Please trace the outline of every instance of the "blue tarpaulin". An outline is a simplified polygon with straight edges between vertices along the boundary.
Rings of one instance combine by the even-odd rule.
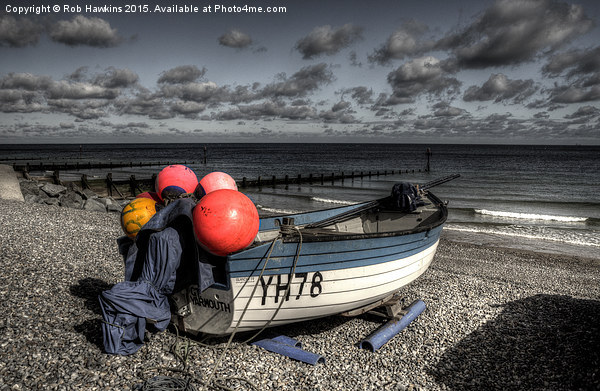
[[[103,319],[102,325],[104,349],[107,353],[126,355],[135,353],[143,344],[146,327],[149,321],[159,331],[165,330],[171,319],[170,307],[166,296],[191,284],[197,284],[201,292],[214,282],[211,265],[200,261],[200,250],[196,244],[192,222],[192,211],[195,203],[190,199],[181,199],[171,203],[154,215],[138,234],[134,242],[126,237],[119,239],[119,248],[125,259],[125,281],[116,284],[109,290],[102,292],[99,298]]]

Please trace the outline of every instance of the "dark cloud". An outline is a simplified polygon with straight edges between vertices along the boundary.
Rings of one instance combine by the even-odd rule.
[[[9,73],[0,80],[0,89],[21,89],[29,91],[45,90],[54,83],[49,76],[41,76],[28,73]]]
[[[466,110],[459,108],[451,106],[448,102],[440,102],[432,106],[434,110],[433,117],[456,117],[467,114]]]
[[[538,90],[534,85],[533,80],[512,80],[503,74],[492,74],[488,80],[480,87],[476,86],[470,86],[463,95],[463,101],[486,101],[493,100],[497,103],[504,101],[511,100],[515,103],[520,103],[527,98],[533,95]]]
[[[436,43],[435,49],[450,49],[456,58],[458,65],[463,68],[482,68],[507,65],[514,65],[533,60],[544,51],[553,51],[575,38],[589,31],[593,26],[593,22],[585,14],[581,6],[550,0],[498,0],[489,8],[471,25],[461,31],[450,34]]]
[[[0,46],[15,47],[23,47],[37,44],[41,35],[44,30],[43,26],[42,26],[27,18],[21,18],[17,19],[10,15],[0,15]]]
[[[299,40],[296,44],[295,48],[302,54],[304,59],[310,59],[325,54],[331,55],[339,52],[340,50],[349,46],[356,41],[362,39],[362,28],[351,24],[347,24],[335,29],[328,25],[317,27],[312,30],[309,35]]]
[[[220,45],[233,48],[242,49],[247,47],[251,45],[253,41],[249,35],[242,32],[236,29],[233,29],[219,37],[218,41]]]
[[[393,90],[393,94],[386,100],[386,105],[391,105],[407,103],[413,103],[416,97],[424,93],[440,95],[447,93],[452,94],[457,93],[461,83],[455,77],[449,77],[442,67],[442,64],[437,58],[430,56],[415,59],[402,65],[394,71],[388,74],[388,81]]]
[[[424,24],[415,20],[411,20],[406,22],[387,39],[386,43],[372,53],[368,58],[370,62],[382,65],[386,64],[392,59],[403,59],[408,56],[420,55],[430,50],[434,47],[434,41],[425,41],[420,38],[428,31],[428,27]]]
[[[193,82],[203,77],[207,71],[206,68],[199,69],[196,65],[185,65],[173,68],[161,73],[158,83],[176,84],[187,83]]]
[[[551,57],[542,69],[545,75],[552,78],[556,78],[562,76],[566,77],[568,84],[557,84],[549,91],[551,103],[576,103],[594,101],[600,100],[600,47],[584,50],[573,50],[557,54]]]
[[[597,74],[600,70],[600,46],[594,48],[585,50],[576,49],[556,54],[549,58],[547,62],[542,69],[543,73],[547,76],[552,77],[557,77],[564,73],[569,78],[576,78],[584,75]]]
[[[279,118],[295,120],[303,120],[316,117],[316,110],[308,106],[289,106],[282,102],[277,102],[270,101],[252,105],[240,105],[232,109],[220,112],[214,116],[216,120],[255,120],[273,118]]]
[[[324,63],[303,67],[289,78],[284,75],[279,76],[280,81],[266,85],[259,93],[257,97],[266,98],[277,98],[281,97],[290,98],[300,98],[305,96],[310,93],[315,91],[323,85],[330,83],[334,80],[334,76],[328,65]]]
[[[594,117],[600,115],[600,110],[598,107],[590,106],[584,106],[579,108],[578,109],[578,110],[573,113],[569,115],[565,115],[565,118],[570,119],[572,119],[584,117],[588,118],[589,117]]]
[[[78,15],[70,21],[65,20],[56,22],[54,25],[50,26],[49,33],[52,40],[71,46],[86,46],[99,47],[103,48],[116,46],[121,43],[123,39],[118,34],[117,30],[111,27],[107,21],[96,17],[92,17],[88,18],[82,15]]]
[[[351,88],[342,90],[343,95],[348,94],[360,105],[370,104],[374,103],[372,98],[373,94],[373,90],[364,86],[359,86]]]
[[[94,84],[102,86],[106,88],[127,88],[132,86],[136,84],[139,79],[138,75],[134,72],[128,69],[117,69],[112,67],[107,69],[105,73],[96,77]]]

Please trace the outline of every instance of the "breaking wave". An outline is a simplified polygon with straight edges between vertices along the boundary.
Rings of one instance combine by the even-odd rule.
[[[316,202],[327,203],[343,205],[353,205],[357,203],[353,201],[342,200],[332,199],[317,197],[310,197],[310,200]]]
[[[555,221],[566,222],[584,222],[589,219],[585,217],[566,216],[554,215],[539,214],[529,213],[510,212],[500,211],[495,211],[483,209],[475,209],[475,213],[478,214],[487,215],[495,217],[508,218],[514,219],[535,220]]]

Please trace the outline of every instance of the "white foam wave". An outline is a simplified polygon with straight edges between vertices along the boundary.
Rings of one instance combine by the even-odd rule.
[[[263,211],[271,213],[283,215],[300,213],[300,211],[273,208],[265,207],[257,204],[257,208]]]
[[[579,239],[569,239],[562,237],[554,237],[536,234],[530,234],[523,232],[519,232],[501,231],[489,229],[473,228],[457,227],[447,226],[443,229],[453,231],[477,233],[478,234],[489,234],[506,236],[530,239],[539,240],[545,240],[581,246],[596,247],[600,247],[600,243],[595,243]]]
[[[318,197],[311,197],[310,199],[313,201],[325,203],[339,204],[344,205],[352,205],[356,204],[356,202],[343,200],[330,199]]]
[[[584,222],[588,219],[584,217],[563,216],[555,215],[550,215],[527,213],[511,212],[499,211],[495,211],[483,209],[476,209],[475,213],[497,217],[517,219],[536,220],[554,221],[567,222]]]

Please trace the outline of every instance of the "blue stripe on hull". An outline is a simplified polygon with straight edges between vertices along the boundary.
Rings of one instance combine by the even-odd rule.
[[[300,273],[342,269],[379,264],[407,257],[418,253],[435,244],[441,234],[442,226],[438,226],[430,231],[407,235],[351,240],[344,240],[325,242],[303,242],[295,273]],[[231,278],[255,276],[259,276],[268,253],[270,243],[229,256],[228,269]],[[297,243],[284,243],[277,241],[263,275],[273,275],[290,273],[298,245]]]

